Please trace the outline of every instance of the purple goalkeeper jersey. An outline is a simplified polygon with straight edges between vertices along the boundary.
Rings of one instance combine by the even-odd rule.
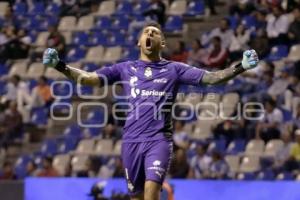
[[[166,60],[162,60],[158,62],[147,62],[139,60],[135,61],[129,61],[116,64],[109,67],[104,67],[96,71],[96,72],[102,81],[104,76],[109,84],[119,82],[122,84],[124,95],[128,102],[128,106],[126,122],[123,129],[123,142],[144,142],[168,138],[170,139],[172,135],[172,123],[171,118],[172,114],[171,109],[177,94],[178,88],[180,84],[185,84],[198,85],[206,71],[193,67],[189,66],[183,63],[173,62]]]

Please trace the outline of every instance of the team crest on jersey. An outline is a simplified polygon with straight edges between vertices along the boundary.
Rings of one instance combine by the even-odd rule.
[[[145,70],[144,75],[146,78],[151,78],[152,76],[152,69],[149,67],[148,66]]]

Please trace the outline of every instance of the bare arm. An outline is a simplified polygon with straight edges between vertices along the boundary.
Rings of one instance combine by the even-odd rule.
[[[68,78],[76,82],[84,85],[95,86],[101,86],[99,77],[98,76],[96,73],[97,72],[87,72],[83,70],[78,69],[65,64],[65,63],[60,61],[56,66],[55,69],[56,69],[62,73]]]
[[[244,72],[245,70],[240,63],[238,65],[227,68],[226,69],[213,72],[206,72],[201,80],[201,83],[209,85],[214,85],[226,82],[227,81]]]

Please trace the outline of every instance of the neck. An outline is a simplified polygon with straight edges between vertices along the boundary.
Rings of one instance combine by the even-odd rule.
[[[140,60],[148,62],[153,62],[160,61],[161,59],[160,54],[146,55],[142,53],[140,55]]]

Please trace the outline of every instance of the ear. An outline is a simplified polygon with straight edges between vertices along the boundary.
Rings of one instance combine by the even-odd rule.
[[[166,43],[165,39],[162,39],[161,42],[161,47],[164,48],[166,47]]]

